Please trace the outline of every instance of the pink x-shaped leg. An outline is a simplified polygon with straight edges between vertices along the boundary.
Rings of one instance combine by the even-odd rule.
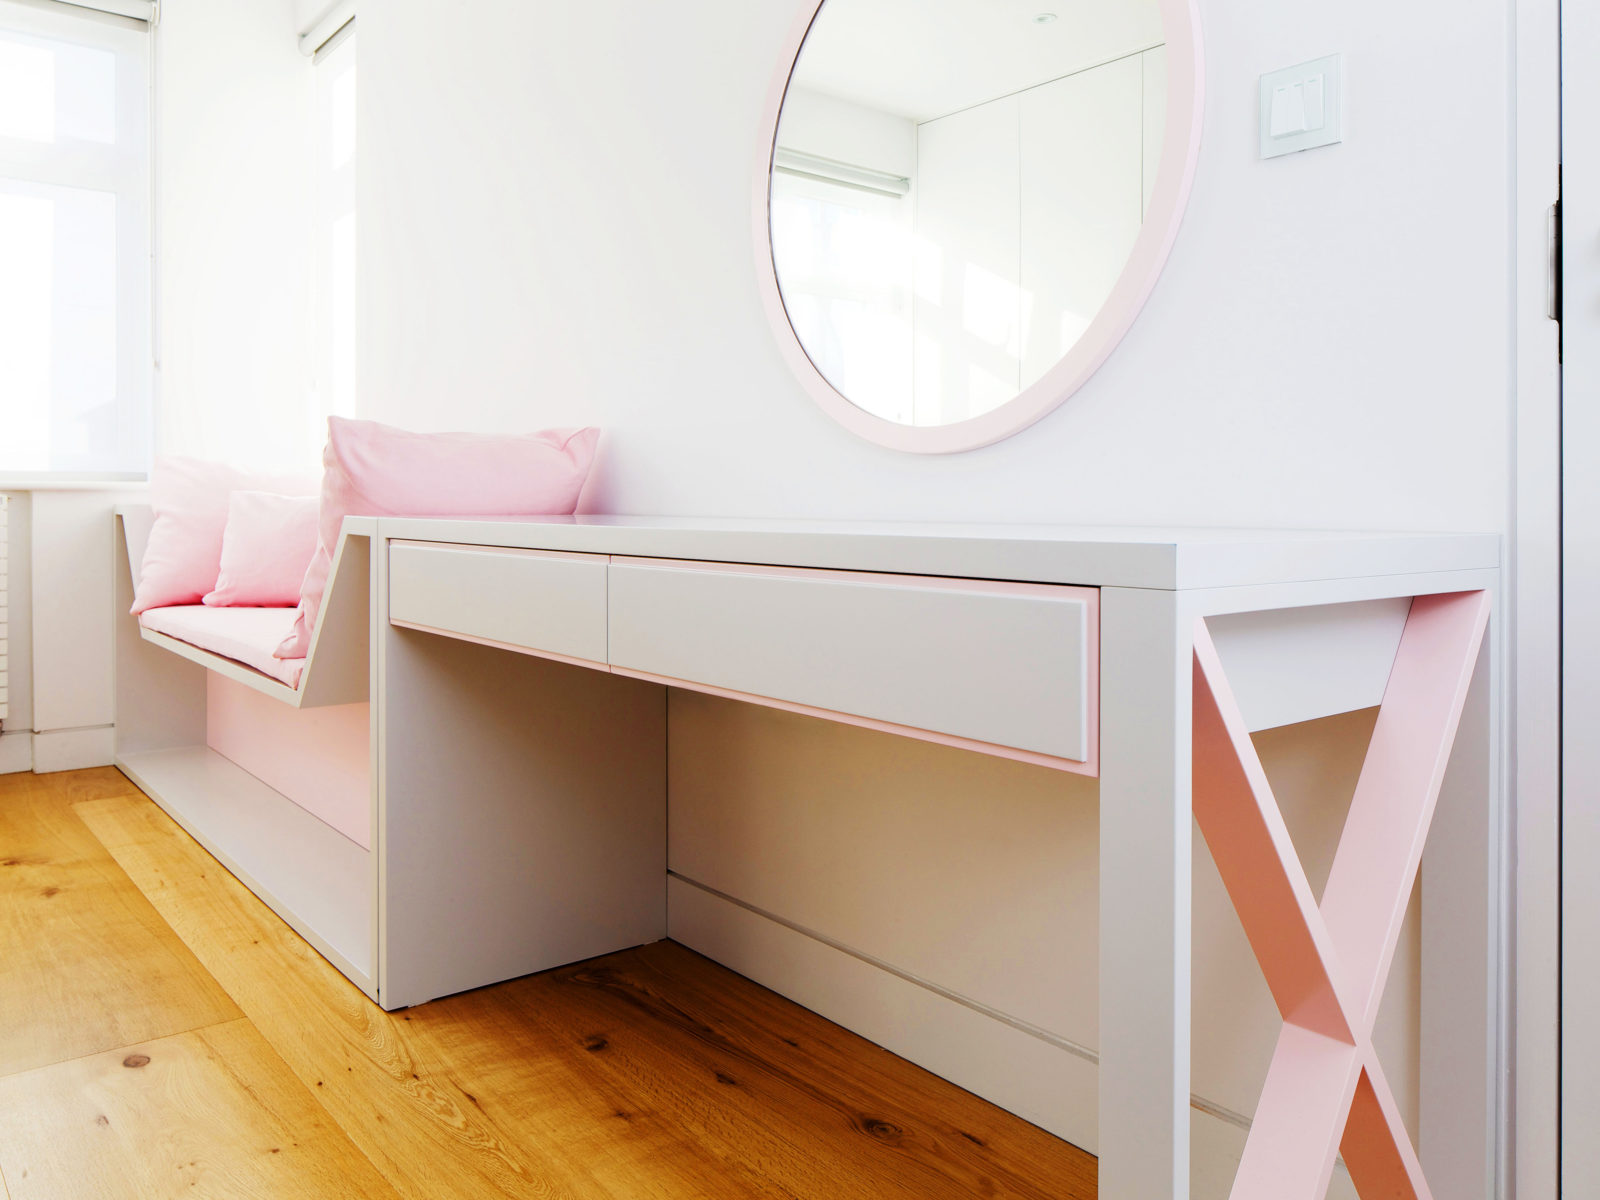
[[[1233,1200],[1322,1200],[1340,1151],[1362,1199],[1432,1200],[1420,1164],[1372,1046],[1372,1031],[1488,617],[1486,592],[1417,597],[1412,603],[1350,810],[1320,906],[1313,895],[1203,620],[1196,624],[1194,672],[1193,811],[1284,1021],[1232,1193]]]

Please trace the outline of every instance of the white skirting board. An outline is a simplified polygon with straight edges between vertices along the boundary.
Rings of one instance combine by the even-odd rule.
[[[205,848],[314,947],[370,995],[375,994],[371,934],[373,923],[372,865],[368,852],[208,747],[196,746],[123,755],[115,764]]]
[[[1084,1057],[1050,1043],[676,877],[668,877],[668,936],[888,1049],[1091,1151],[1096,1145],[1096,1067]]]
[[[1091,1152],[1097,1147],[1098,1066],[1089,1058],[946,996],[674,875],[668,882],[668,936],[883,1047]],[[1199,1108],[1191,1108],[1191,1192],[1194,1200],[1226,1200],[1244,1146],[1246,1127]],[[1341,1163],[1327,1195],[1334,1200],[1358,1200]]]
[[[33,771],[45,773],[113,765],[115,735],[113,725],[86,728],[38,731],[33,736]]]
[[[33,750],[32,746],[33,734],[29,730],[7,731],[0,735],[0,774],[27,772],[33,770]]]

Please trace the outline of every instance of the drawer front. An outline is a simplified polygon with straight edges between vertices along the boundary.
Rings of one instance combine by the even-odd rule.
[[[448,634],[501,643],[543,653],[598,663],[606,662],[606,556],[395,541],[389,545],[389,619]]]
[[[610,569],[610,661],[615,667],[1082,762],[1091,754],[1091,673],[1098,594],[1094,589],[871,574],[613,558]]]

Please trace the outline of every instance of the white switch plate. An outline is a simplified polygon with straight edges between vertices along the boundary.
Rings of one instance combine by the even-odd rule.
[[[1340,142],[1342,138],[1342,56],[1336,54],[1262,75],[1259,86],[1260,157],[1269,158]]]

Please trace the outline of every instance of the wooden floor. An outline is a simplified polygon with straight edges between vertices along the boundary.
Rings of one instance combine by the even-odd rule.
[[[113,769],[44,775],[0,775],[0,1191],[11,1200],[198,1197],[452,1200],[457,1197],[666,1198],[1046,1197],[1073,1200],[1095,1196],[1094,1158],[669,941],[388,1014],[374,1006]]]

